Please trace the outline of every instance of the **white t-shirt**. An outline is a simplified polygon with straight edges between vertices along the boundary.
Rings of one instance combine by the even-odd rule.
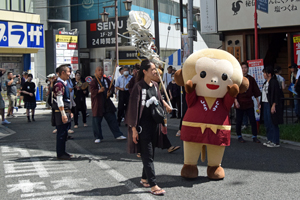
[[[276,75],[277,80],[279,83],[280,89],[282,89],[282,83],[286,82],[285,81],[285,80],[282,76],[278,75]]]
[[[165,73],[163,77],[163,82],[165,83],[165,87],[167,87],[172,80],[171,74],[172,76],[171,72],[169,75],[169,73]]]
[[[263,86],[262,93],[262,102],[268,102],[267,96],[268,92],[269,82],[265,82],[267,83]]]

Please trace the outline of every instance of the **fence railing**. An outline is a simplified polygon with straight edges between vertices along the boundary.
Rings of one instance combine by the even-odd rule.
[[[300,98],[282,98],[284,106],[284,110],[283,115],[284,124],[290,124],[294,123],[298,119],[296,115],[296,110],[295,106],[297,102],[294,101],[296,101],[300,102]],[[235,110],[236,109],[232,108],[229,117],[230,117],[230,121],[232,125],[235,125],[236,123],[236,117]],[[300,107],[300,104],[299,105]]]

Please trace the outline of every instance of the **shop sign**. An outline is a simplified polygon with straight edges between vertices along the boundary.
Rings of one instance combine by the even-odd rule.
[[[299,69],[300,63],[300,35],[295,35],[293,36],[294,52],[294,64],[295,62],[298,66]]]
[[[217,25],[216,0],[200,0],[200,4],[201,22],[201,33],[217,33]]]
[[[54,30],[55,37],[55,45],[56,67],[58,67],[63,64],[71,64],[72,68],[73,71],[78,70],[79,57],[78,56],[78,32],[66,31],[62,31]]]
[[[23,23],[13,22],[0,21],[0,47],[22,48],[44,48],[44,29],[42,24]]]
[[[256,81],[260,90],[262,90],[263,82],[264,84],[265,80],[263,76],[263,72],[262,72],[264,67],[263,60],[264,59],[258,59],[256,60],[251,60],[247,61],[249,68],[249,70],[248,74],[252,76]]]
[[[119,54],[119,59],[137,59],[137,57],[141,58],[142,59],[145,57],[141,57],[140,53],[139,53],[135,51],[120,51]]]
[[[300,11],[299,13],[300,5],[300,0],[257,0],[257,8],[261,11],[258,11],[258,23],[261,28],[281,27],[290,26],[299,26]],[[217,3],[218,23],[218,31],[225,31],[247,29],[254,29],[254,20],[255,0],[235,0],[231,1],[219,0]]]
[[[102,20],[99,20],[87,21],[86,26],[87,24],[87,46],[88,48],[109,47],[115,46],[116,42],[115,31],[116,26],[115,23],[115,18],[110,18],[109,17],[108,22],[102,22]],[[118,34],[122,34],[128,30],[126,30],[127,26],[127,17],[119,17],[118,20]],[[120,36],[118,36],[118,45],[123,44],[127,42],[127,39],[124,38]]]

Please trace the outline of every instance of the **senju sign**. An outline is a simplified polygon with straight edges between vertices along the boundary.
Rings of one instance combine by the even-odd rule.
[[[263,12],[268,13],[268,0],[256,0],[257,2],[257,9]]]

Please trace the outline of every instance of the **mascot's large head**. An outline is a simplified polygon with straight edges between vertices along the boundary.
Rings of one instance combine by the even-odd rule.
[[[243,85],[243,76],[242,72],[241,67],[237,59],[229,53],[225,51],[216,49],[205,49],[196,52],[189,56],[185,62],[183,66],[182,70],[178,71],[175,76],[175,80],[178,85],[183,86],[190,79],[196,86],[195,91],[196,89],[197,96],[200,96],[216,98],[223,98],[227,92],[227,86],[232,86],[230,85],[237,84],[240,88],[240,92],[244,92],[247,87],[248,86],[246,82]]]

